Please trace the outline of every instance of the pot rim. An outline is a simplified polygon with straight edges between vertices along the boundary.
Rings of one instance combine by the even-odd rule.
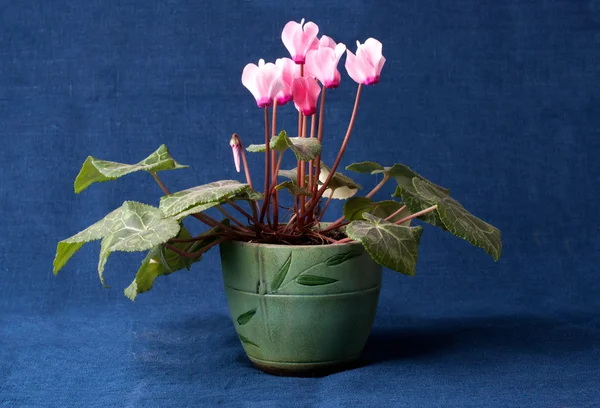
[[[361,243],[357,241],[350,242],[339,244],[315,245],[297,245],[277,244],[259,243],[251,242],[236,240],[228,240],[218,245],[219,246],[226,243],[234,243],[246,245],[253,246],[268,248],[285,248],[300,249],[302,248],[307,249],[327,247],[339,247],[360,245],[362,247]]]

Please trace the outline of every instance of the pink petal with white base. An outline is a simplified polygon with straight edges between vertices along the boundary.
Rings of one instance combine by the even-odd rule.
[[[386,61],[382,54],[382,45],[377,39],[369,38],[362,45],[357,40],[357,53],[355,55],[348,51],[345,65],[348,73],[354,81],[366,85],[374,84],[379,82],[381,71]]]
[[[321,89],[315,79],[300,77],[294,79],[292,85],[293,98],[296,108],[306,116],[312,116],[316,111],[317,101]]]
[[[251,92],[260,108],[271,106],[277,93],[285,88],[282,82],[280,69],[274,63],[266,63],[261,59],[258,66],[251,63],[246,65],[242,74],[242,84]]]
[[[306,54],[309,50],[318,47],[318,43],[317,36],[319,28],[315,23],[311,22],[304,23],[304,19],[302,19],[300,23],[293,21],[288,22],[283,29],[281,39],[295,63],[304,65]]]

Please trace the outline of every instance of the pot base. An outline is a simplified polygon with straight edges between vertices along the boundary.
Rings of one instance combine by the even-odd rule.
[[[324,376],[357,367],[359,356],[352,357],[344,360],[322,362],[304,363],[294,363],[269,361],[263,360],[248,356],[254,366],[266,373],[278,376],[311,377],[317,377]]]

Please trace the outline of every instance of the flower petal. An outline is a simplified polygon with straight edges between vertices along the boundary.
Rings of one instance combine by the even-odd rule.
[[[355,82],[359,83],[363,83],[366,79],[366,75],[364,71],[364,67],[362,63],[358,57],[353,54],[350,50],[347,50],[346,56],[345,67],[349,75]]]

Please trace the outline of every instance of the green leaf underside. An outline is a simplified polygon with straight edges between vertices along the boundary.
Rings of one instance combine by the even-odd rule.
[[[248,323],[256,313],[257,308],[250,310],[242,314],[236,319],[238,324],[240,325],[244,325]]]
[[[344,203],[343,212],[344,216],[347,221],[363,220],[362,214],[365,212],[370,212],[373,208],[373,201],[371,198],[363,197],[351,197]]]
[[[379,164],[375,162],[369,161],[361,162],[354,163],[346,167],[346,170],[354,171],[355,172],[365,174],[373,174],[374,171],[384,170],[384,167]]]
[[[152,248],[148,253],[131,284],[125,290],[125,295],[130,299],[134,301],[138,294],[149,291],[152,287],[156,277],[173,273],[185,268],[189,270],[192,264],[198,262],[202,259],[202,255],[192,258],[183,257],[160,244]],[[210,237],[190,243],[177,243],[171,244],[179,249],[191,253],[195,252],[210,244],[219,238],[217,237]],[[186,227],[182,227],[177,237],[185,239],[192,237]],[[209,235],[219,231],[221,227],[213,227],[202,235]],[[223,219],[222,223],[226,225],[230,223],[228,219]]]
[[[287,181],[282,183],[281,183],[275,187],[278,191],[284,188],[288,190],[291,195],[295,197],[303,195],[304,196],[309,196],[311,195],[307,190],[306,188],[300,187],[294,182],[292,181]]]
[[[103,277],[104,266],[111,252],[119,251],[131,252],[136,251],[143,251],[165,242],[179,233],[180,225],[176,220],[164,218],[162,212],[155,207],[127,200],[121,207],[110,213],[104,218],[76,235],[60,242],[57,248],[57,252],[54,262],[54,271],[55,275],[62,268],[74,253],[85,243],[95,240],[102,239],[98,269],[99,276],[102,284],[106,286]]]
[[[341,264],[351,259],[361,256],[360,252],[353,251],[349,251],[349,252],[338,254],[331,257],[326,260],[325,263],[328,267],[336,266]]]
[[[78,194],[95,182],[104,182],[116,179],[128,174],[139,171],[157,172],[164,170],[171,170],[189,167],[178,163],[171,157],[167,148],[165,145],[161,145],[157,150],[145,159],[138,163],[132,165],[102,160],[89,156],[84,163],[74,183],[74,190]]]
[[[417,177],[429,183],[447,194],[451,194],[449,190],[435,184],[428,180],[405,165],[398,163],[395,164],[390,167],[385,167],[375,162],[368,161],[362,162],[354,163],[346,167],[346,169],[360,173],[375,174],[383,173],[395,178],[399,185],[406,184],[412,185],[412,178]]]
[[[242,343],[254,346],[258,348],[260,348],[257,344],[253,342],[244,336],[238,333],[238,336],[242,342]]]
[[[418,256],[418,247],[422,231],[422,227],[407,227],[394,224],[369,214],[362,214],[366,221],[353,221],[347,226],[346,231],[347,235],[354,240],[361,242],[366,250],[376,262],[383,266],[407,275],[413,276]]]
[[[395,197],[401,198],[403,203],[407,206],[411,213],[416,213],[435,205],[435,203],[419,195],[414,187],[411,179],[411,185],[405,184],[402,186],[398,185],[394,194]],[[418,219],[445,230],[448,230],[440,218],[438,211],[433,211],[418,217]]]
[[[278,175],[280,177],[284,177],[290,179],[290,180],[295,182],[297,178],[297,168],[292,168],[294,169],[286,170],[279,170]]]
[[[186,258],[161,245],[151,248],[137,272],[135,279],[132,282],[124,291],[125,295],[131,300],[135,300],[138,294],[149,291],[153,286],[155,279],[159,276],[168,275],[182,269],[187,268],[193,263],[200,260],[201,256],[194,258]],[[191,247],[194,243],[174,243],[173,245],[180,250],[193,252]],[[186,228],[182,227],[177,237],[184,239],[191,238],[191,235]]]
[[[318,286],[330,284],[337,282],[338,280],[336,279],[325,277],[314,275],[307,274],[305,275],[301,275],[296,278],[296,282],[301,285],[308,286]]]
[[[460,203],[430,184],[417,178],[413,180],[418,195],[428,202],[436,204],[438,207],[436,211],[448,231],[457,236],[466,240],[475,246],[482,248],[497,261],[501,254],[502,247],[500,230],[469,213]]]
[[[230,198],[232,201],[243,200],[257,201],[265,199],[263,194],[249,188],[249,189],[243,191],[237,194]]]
[[[282,152],[288,148],[296,155],[297,160],[304,161],[314,160],[321,151],[321,143],[315,138],[302,138],[296,137],[292,138],[288,137],[286,131],[281,131],[278,135],[271,138],[270,145],[270,149]],[[246,150],[250,152],[266,152],[266,144],[260,144],[248,146]]]
[[[227,198],[233,197],[241,193],[250,191],[249,185],[240,183],[234,180],[225,180],[210,183],[174,193],[161,198],[159,207],[167,217],[174,217],[183,218],[178,215],[190,210],[194,207],[206,204],[211,204],[209,208],[221,202]],[[198,211],[191,212],[186,215],[197,213],[205,210],[200,208]]]
[[[372,214],[377,217],[384,219],[390,216],[404,206],[404,204],[393,200],[383,200],[385,201],[375,202],[373,207]],[[403,219],[411,215],[411,213],[408,207],[406,207],[388,221],[394,223]],[[399,225],[410,226],[412,220],[409,220]]]
[[[277,291],[281,286],[287,275],[289,271],[292,259],[292,254],[290,251],[290,254],[284,263],[279,270],[277,274],[273,280],[271,290],[273,292]]]
[[[328,187],[324,192],[323,197],[328,198],[332,196],[333,199],[338,199],[345,200],[356,194],[358,190],[362,188],[360,185],[347,176],[339,172],[336,172],[329,182]],[[330,168],[321,161],[321,168],[319,177],[319,181],[321,184],[325,182],[330,173]]]
[[[364,220],[362,213],[366,212],[371,213],[377,217],[384,219],[393,214],[405,205],[393,200],[387,200],[379,202],[375,202],[371,199],[366,197],[352,197],[345,202],[344,207],[344,217],[349,221],[360,220]],[[406,208],[389,220],[392,223],[400,220],[410,215],[410,210]],[[402,224],[407,226],[410,225],[410,220]]]

